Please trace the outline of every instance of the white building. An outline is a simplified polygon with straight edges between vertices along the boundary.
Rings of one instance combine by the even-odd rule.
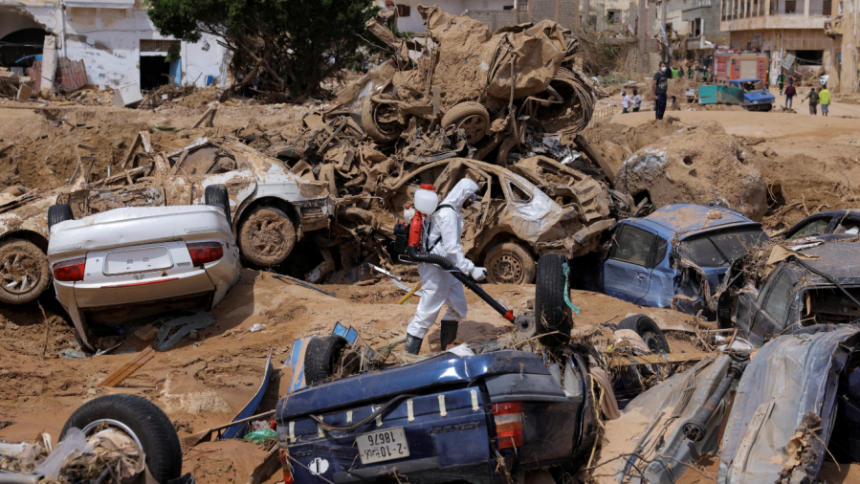
[[[64,56],[73,61],[84,60],[89,84],[115,87],[130,83],[139,83],[144,90],[171,82],[204,86],[216,81],[223,86],[227,81],[226,50],[211,37],[205,37],[195,45],[159,35],[149,19],[141,0],[60,0],[56,1],[22,0],[0,0],[0,65],[11,67],[29,64],[27,60],[16,64],[17,60],[27,55],[40,54],[45,35],[55,35],[58,56]],[[172,62],[164,62],[172,43],[179,46],[179,58]]]

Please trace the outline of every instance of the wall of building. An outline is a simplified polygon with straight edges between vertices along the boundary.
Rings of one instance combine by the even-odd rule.
[[[2,16],[7,21],[0,25],[8,28],[9,18],[16,18],[22,22],[23,28],[34,28],[33,23],[59,36],[58,43],[58,54],[67,56],[70,60],[84,60],[89,83],[114,87],[130,83],[140,83],[140,40],[145,39],[170,40],[170,38],[159,35],[147,16],[147,10],[141,7],[119,8],[89,8],[71,7],[63,10],[54,5],[46,7],[43,5],[23,5],[12,7],[0,4],[0,12],[10,12]],[[183,84],[205,85],[209,76],[213,76],[222,85],[226,84],[225,51],[211,36],[205,36],[199,43],[193,44],[182,42],[180,51]]]

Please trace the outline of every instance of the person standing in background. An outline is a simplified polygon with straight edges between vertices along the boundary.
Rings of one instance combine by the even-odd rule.
[[[622,114],[625,114],[629,112],[630,102],[630,96],[625,92],[627,91],[622,91]]]
[[[633,89],[632,107],[632,111],[635,112],[639,112],[640,110],[642,99],[641,95],[638,93],[637,89]]]
[[[822,116],[828,116],[829,108],[831,101],[831,94],[825,85],[821,90],[819,94],[819,101],[821,106],[821,110]]]
[[[814,86],[810,91],[810,92],[806,98],[809,100],[809,109],[811,115],[817,115],[817,106],[819,102],[819,96],[816,92]]]
[[[785,89],[785,107],[791,110],[792,106],[792,101],[796,94],[796,90],[793,84],[792,84],[790,80],[788,85]]]
[[[657,120],[662,120],[666,109],[668,88],[667,65],[665,62],[660,62],[660,70],[653,76],[652,93],[655,98],[655,115]]]

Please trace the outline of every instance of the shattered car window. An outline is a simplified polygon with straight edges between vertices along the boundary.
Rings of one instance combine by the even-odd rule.
[[[860,223],[856,220],[842,220],[833,233],[842,234],[855,235],[860,234]]]
[[[765,305],[763,309],[777,322],[783,323],[788,312],[789,308],[792,289],[792,283],[787,271],[783,271],[780,275],[769,294]]]
[[[669,245],[668,241],[658,236],[656,244],[656,250],[654,258],[650,268],[656,267],[665,258],[667,250]]]
[[[708,236],[728,261],[747,255],[749,247],[758,246],[768,238],[760,228],[750,228]]]
[[[532,197],[526,190],[520,187],[514,183],[510,183],[509,185],[512,196],[514,201],[523,202],[527,202],[531,201]]]
[[[611,258],[620,260],[641,266],[645,266],[655,235],[641,229],[628,225],[624,225],[620,233],[617,237],[615,245],[612,251]]]
[[[760,227],[745,228],[703,235],[686,239],[682,242],[680,248],[681,254],[701,267],[717,267],[725,265],[730,261],[746,255],[750,247],[756,246],[767,240],[767,236]]]
[[[802,227],[794,234],[789,238],[794,239],[822,235],[829,224],[830,219],[820,219],[811,221]]]
[[[683,241],[680,246],[680,252],[682,256],[690,260],[700,267],[718,267],[726,264],[726,261],[715,246],[708,237],[703,236],[698,238],[688,239]]]

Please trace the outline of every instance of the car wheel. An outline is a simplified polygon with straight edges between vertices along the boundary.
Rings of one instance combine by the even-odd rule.
[[[180,477],[182,468],[182,454],[179,439],[175,429],[168,417],[155,405],[142,397],[126,394],[116,394],[99,397],[86,403],[75,411],[63,427],[60,436],[61,441],[71,428],[79,428],[87,436],[93,435],[105,426],[125,433],[139,446],[146,457],[146,465],[155,482],[164,483]]]
[[[482,139],[490,126],[490,117],[488,111],[482,104],[475,102],[463,102],[450,109],[442,118],[441,125],[444,129],[453,124],[456,128],[465,130],[467,143],[473,145]]]
[[[253,264],[262,267],[267,267],[279,264],[287,258],[295,246],[297,234],[293,224],[289,217],[279,209],[267,206],[256,207],[248,217],[243,220],[239,229],[239,247],[243,257]]]
[[[58,223],[74,219],[71,208],[68,204],[56,204],[49,207],[48,212],[48,226],[49,232],[54,225]]]
[[[327,335],[312,338],[308,345],[305,355],[304,364],[304,368],[305,382],[307,386],[314,386],[326,382],[333,376],[343,350],[347,346],[347,341],[343,337],[336,335]]]
[[[222,184],[217,184],[215,185],[210,185],[205,187],[204,198],[206,205],[221,208],[224,212],[228,222],[232,227],[232,223],[228,191],[226,186]]]
[[[539,259],[537,266],[537,274],[536,293],[534,307],[538,330],[541,335],[540,341],[544,346],[553,347],[568,343],[570,339],[570,334],[573,324],[571,309],[566,303],[564,294],[565,282],[565,276],[563,264],[567,262],[567,257],[562,254],[546,254]]]
[[[47,287],[51,279],[50,267],[45,253],[34,244],[26,240],[10,238],[0,242],[0,301],[9,304],[23,304],[33,301],[38,298]]]
[[[488,251],[484,262],[488,272],[487,276],[488,282],[496,284],[512,284],[516,285],[531,284],[535,279],[536,265],[533,257],[526,249],[519,244],[511,242],[507,242],[495,246]]]
[[[632,330],[642,338],[646,345],[653,354],[669,354],[671,350],[663,332],[658,326],[650,317],[643,315],[633,315],[624,319],[618,324],[618,328]],[[672,375],[675,371],[677,365],[667,365],[667,377]]]
[[[390,108],[389,105],[377,104],[372,101],[369,94],[363,102],[361,120],[361,128],[368,137],[377,142],[382,143],[389,143],[395,140],[399,137],[400,133],[396,122],[390,123],[381,122],[381,119]]]

